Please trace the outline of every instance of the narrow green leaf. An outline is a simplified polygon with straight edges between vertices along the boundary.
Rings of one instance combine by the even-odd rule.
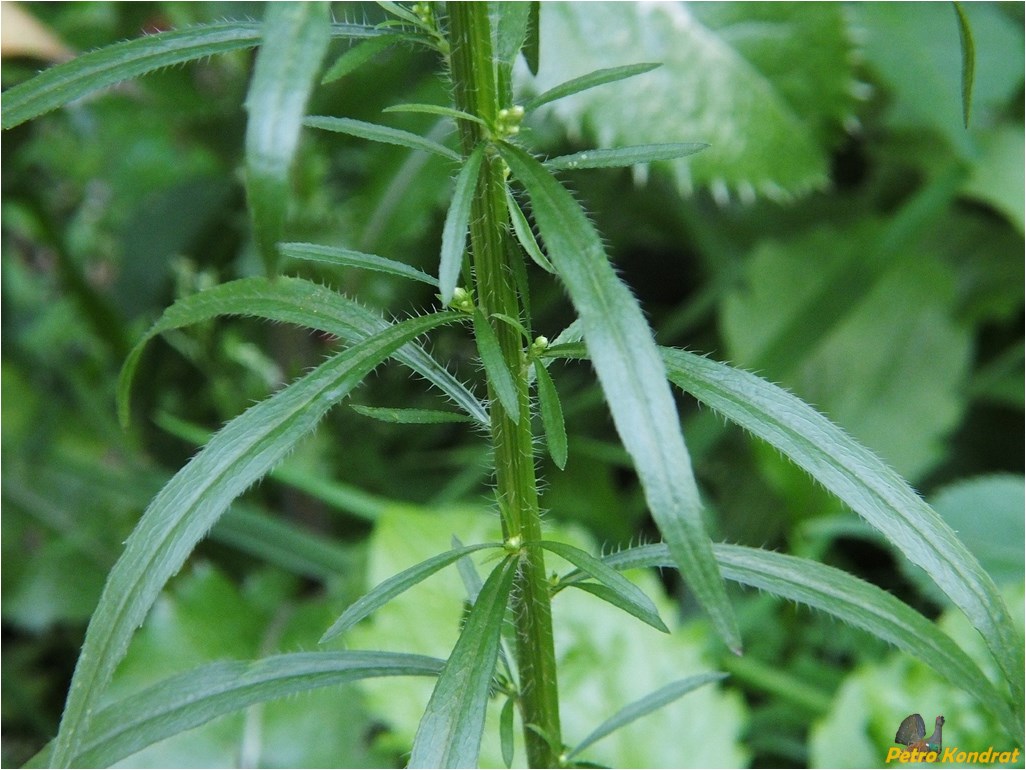
[[[354,136],[383,143],[406,147],[414,150],[430,152],[452,160],[460,161],[460,157],[456,152],[438,143],[413,133],[354,119],[323,116],[313,116],[305,119],[304,124],[311,127]]]
[[[281,254],[286,257],[303,260],[320,262],[334,265],[359,268],[377,271],[415,280],[437,287],[438,283],[435,278],[416,268],[402,262],[341,247],[335,247],[304,243],[284,243],[279,246]]]
[[[493,5],[498,17],[495,23],[495,58],[500,64],[508,69],[512,69],[513,64],[524,43],[528,33],[531,10],[531,4],[524,2],[501,2]]]
[[[352,403],[351,408],[360,414],[383,422],[403,424],[433,424],[456,423],[474,423],[473,417],[460,413],[447,411],[420,409],[371,407]]]
[[[953,2],[953,4],[958,24],[962,59],[962,69],[961,90],[964,126],[968,129],[970,120],[975,70],[975,45],[971,26],[960,2]]]
[[[739,652],[741,644],[736,622],[702,521],[701,502],[662,361],[643,313],[628,288],[619,280],[607,258],[599,234],[569,193],[534,159],[521,150],[505,143],[500,150],[515,177],[526,186],[536,222],[549,254],[577,310],[587,346],[619,434],[634,463],[652,515],[673,552],[677,566],[712,619],[717,631],[731,649]]]
[[[531,0],[528,31],[526,40],[523,47],[523,55],[530,71],[533,76],[537,75],[540,63],[540,0]]]
[[[377,4],[382,8],[395,16],[420,28],[423,24],[422,20],[407,8],[398,3],[387,0],[376,0]]]
[[[428,104],[418,104],[404,104],[394,105],[386,108],[382,111],[387,113],[402,112],[406,112],[432,114],[453,118],[455,120],[467,120],[487,127],[487,123],[479,117],[463,111],[444,106]]]
[[[601,724],[568,753],[567,758],[571,759],[588,747],[626,725],[676,700],[699,687],[725,678],[726,674],[718,672],[710,672],[685,678],[669,684],[650,694],[626,706]]]
[[[473,317],[475,335],[481,360],[487,374],[504,409],[514,421],[519,420],[519,405],[516,385],[503,357],[496,333],[480,309],[475,307]]]
[[[320,638],[321,644],[334,638],[365,618],[397,596],[469,553],[488,548],[501,548],[501,544],[493,543],[485,543],[454,549],[426,560],[384,581],[348,607]]]
[[[515,748],[514,717],[515,698],[509,697],[504,705],[500,714],[500,744],[503,761],[507,768],[511,768],[513,763]]]
[[[998,717],[1007,730],[1021,742],[1022,722],[1014,717],[1005,697],[956,643],[935,624],[887,592],[841,570],[806,559],[749,547],[718,544],[713,548],[726,578],[809,606],[866,631],[890,643],[929,666],[953,685],[971,694]],[[606,557],[602,560],[614,570],[672,566],[673,562],[664,543],[628,549]],[[567,582],[584,579],[584,574],[566,577]]]
[[[90,623],[74,675],[54,749],[53,766],[66,768],[81,749],[94,710],[134,632],[142,622],[166,581],[177,572],[193,549],[237,496],[268,472],[305,435],[313,429],[328,409],[348,394],[372,370],[399,347],[432,328],[459,319],[459,314],[447,312],[412,319],[396,324],[329,359],[308,374],[228,423],[155,497],[128,540],[124,552],[110,573]]]
[[[517,319],[502,313],[491,313],[488,317],[502,322],[519,333],[526,342],[530,342],[530,336],[523,324]]]
[[[268,275],[275,275],[277,260],[276,244],[284,234],[290,192],[289,173],[298,143],[305,107],[330,39],[328,2],[276,2],[268,5],[262,28],[262,46],[257,56],[252,79],[245,104],[248,115],[245,149],[247,198],[257,242]]]
[[[926,571],[957,607],[961,609],[984,638],[1006,678],[1019,709],[1023,699],[1023,642],[992,579],[958,538],[954,531],[885,463],[800,399],[752,374],[683,351],[662,348],[671,381],[719,413],[774,446],[854,510],[898,548],[912,562]]]
[[[328,68],[321,80],[322,85],[336,81],[351,73],[372,59],[379,53],[401,39],[399,35],[382,35],[352,46],[346,51]]]
[[[529,100],[524,106],[525,111],[531,111],[547,103],[602,85],[618,81],[648,72],[659,67],[661,63],[641,63],[598,70],[563,83]]]
[[[536,361],[534,365],[542,423],[546,438],[546,443],[549,453],[557,467],[563,470],[566,464],[568,455],[568,446],[562,408],[559,396],[553,381],[545,367],[541,362]]]
[[[705,143],[673,143],[629,146],[609,149],[593,149],[550,159],[544,163],[545,167],[554,170],[572,170],[629,166],[637,164],[671,160],[697,153],[709,146]]]
[[[496,665],[504,616],[518,561],[515,557],[506,557],[490,574],[467,618],[459,638],[438,679],[417,731],[408,768],[425,768],[476,767],[494,669]]]
[[[568,561],[612,591],[611,603],[660,631],[670,633],[660,617],[657,608],[648,596],[635,585],[608,566],[601,560],[574,546],[553,541],[540,541],[538,545]]]
[[[76,767],[107,767],[157,742],[254,704],[282,698],[298,693],[373,677],[396,676],[436,676],[442,669],[443,661],[425,656],[388,652],[350,651],[283,653],[254,661],[223,661],[202,666],[164,680],[100,710],[94,720],[88,736],[71,764]],[[28,767],[49,767],[52,744],[29,761]]]
[[[265,278],[253,277],[222,284],[200,293],[182,298],[170,306],[130,353],[123,366],[118,383],[118,411],[123,424],[128,424],[131,383],[146,343],[160,333],[225,315],[242,315],[301,325],[335,335],[351,343],[358,342],[387,328],[389,324],[384,319],[342,295],[318,284],[298,278],[280,277],[271,282]],[[456,404],[482,424],[489,424],[487,411],[472,393],[421,347],[412,343],[399,349],[393,357],[419,373],[449,396]]]
[[[211,538],[296,574],[319,580],[335,577],[355,569],[356,560],[351,550],[341,547],[337,541],[316,535],[282,519],[267,515],[252,507],[235,504],[218,522],[210,534]]]
[[[165,32],[115,44],[82,55],[46,70],[29,80],[4,91],[2,103],[2,128],[6,130],[98,90],[164,67],[209,57],[213,55],[256,46],[261,42],[261,26],[259,22],[231,21],[196,26],[185,29]],[[370,38],[385,34],[372,26],[348,24],[332,24],[331,37]]]
[[[484,154],[484,145],[479,145],[468,157],[457,178],[452,200],[443,227],[439,273],[439,284],[443,303],[447,305],[452,301],[454,291],[458,282],[466,250],[468,229],[472,203]]]
[[[518,240],[526,252],[537,265],[550,274],[555,274],[555,269],[539,247],[529,224],[519,205],[507,188],[506,199],[512,225]]]

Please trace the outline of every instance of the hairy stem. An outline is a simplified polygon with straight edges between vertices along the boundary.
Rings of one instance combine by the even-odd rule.
[[[519,405],[518,421],[506,414],[489,382],[492,433],[496,470],[497,495],[506,539],[517,538],[526,545],[514,592],[520,699],[527,756],[531,767],[556,767],[561,738],[550,600],[542,550],[535,544],[542,539],[534,461],[525,349],[519,333],[506,323],[492,321],[506,363],[514,377]],[[496,313],[523,318],[512,259],[520,258],[519,250],[506,248],[509,231],[505,195],[505,167],[498,155],[489,152],[483,163],[472,208],[471,241],[477,302],[486,316]],[[500,94],[495,75],[488,4],[483,2],[449,3],[451,66],[456,106],[494,126],[499,109],[511,106],[512,95],[508,87]],[[481,125],[460,120],[461,146],[465,157],[485,138]]]

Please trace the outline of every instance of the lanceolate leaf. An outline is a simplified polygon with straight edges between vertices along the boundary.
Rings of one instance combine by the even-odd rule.
[[[2,108],[2,129],[11,128],[97,90],[168,66],[205,58],[212,55],[257,46],[261,39],[261,23],[246,21],[231,21],[204,25],[161,33],[107,46],[46,70],[37,76],[4,92]],[[385,33],[373,27],[351,24],[332,24],[331,31],[332,37],[365,38],[376,37]]]
[[[517,567],[517,558],[510,556],[498,565],[489,576],[467,618],[460,636],[437,682],[416,734],[408,767],[415,768],[476,767],[489,697],[489,692],[498,655],[501,630],[510,592]]]
[[[1022,723],[1016,720],[1004,697],[957,644],[934,624],[887,592],[841,570],[810,560],[748,547],[719,544],[714,547],[717,560],[727,578],[806,605],[829,614],[866,631],[896,646],[932,668],[951,683],[975,696],[996,715],[1012,736],[1021,736]],[[669,551],[663,543],[624,550],[604,558],[604,563],[616,569],[673,566]],[[585,579],[582,572],[567,581]]]
[[[591,745],[624,726],[672,702],[703,685],[723,679],[727,675],[719,672],[709,672],[676,681],[626,706],[599,726],[568,753],[567,758],[571,759]]]
[[[663,347],[662,351],[672,382],[781,451],[886,536],[909,560],[925,570],[983,636],[1008,682],[1019,709],[1023,699],[1023,642],[993,581],[950,528],[890,467],[801,400],[756,376],[690,353]]]
[[[555,274],[555,269],[541,250],[526,218],[512,194],[507,190],[507,206],[517,239],[534,262],[547,272]]]
[[[437,676],[444,662],[425,656],[389,652],[335,651],[282,654],[252,661],[224,661],[202,666],[162,681],[98,712],[86,739],[71,765],[78,767],[107,767],[159,741],[248,706],[315,689],[373,677],[394,676]],[[28,767],[49,767],[50,751],[49,746],[28,763]]]
[[[660,63],[641,63],[598,70],[558,85],[531,99],[523,106],[527,112],[550,102],[602,85],[615,82],[648,72],[659,67]]]
[[[286,243],[280,245],[281,255],[291,258],[325,263],[335,265],[360,268],[386,273],[423,282],[436,287],[438,284],[436,279],[420,270],[402,262],[345,248],[303,243]]]
[[[659,615],[657,609],[649,597],[632,583],[618,574],[601,561],[582,550],[568,544],[550,541],[540,541],[540,546],[568,561],[612,591],[615,595],[615,599],[612,603],[660,631],[669,632]]]
[[[386,321],[348,298],[318,284],[298,278],[280,277],[272,281],[256,277],[226,283],[179,300],[168,309],[130,353],[121,371],[118,386],[118,405],[120,418],[125,425],[128,421],[129,391],[136,367],[147,342],[160,333],[224,315],[244,315],[297,324],[336,335],[353,344],[389,327]],[[436,385],[480,424],[488,424],[487,412],[474,395],[422,348],[412,343],[400,348],[393,356]]]
[[[694,154],[708,147],[707,143],[680,143],[628,146],[609,149],[592,149],[547,160],[544,164],[547,168],[554,170],[569,170],[628,166],[643,163],[670,160]]]
[[[566,432],[560,399],[554,383],[544,365],[540,362],[536,362],[534,366],[536,377],[540,412],[548,450],[554,462],[560,469],[564,469],[567,461],[568,451]]]
[[[456,548],[426,560],[384,581],[349,607],[329,628],[320,639],[321,643],[331,640],[369,615],[395,597],[466,555],[482,549],[500,547],[501,544],[488,543]]]
[[[453,196],[443,229],[439,273],[439,282],[442,300],[447,305],[451,302],[459,277],[466,248],[471,206],[476,188],[485,146],[480,144],[468,157],[457,178]]]
[[[475,308],[473,318],[475,335],[482,363],[502,406],[514,421],[519,420],[519,405],[516,385],[503,357],[497,335],[480,308]]]
[[[329,4],[325,2],[275,2],[268,6],[262,30],[262,46],[257,57],[252,80],[246,101],[248,116],[246,138],[246,178],[247,198],[258,245],[269,275],[276,273],[277,255],[276,244],[283,236],[290,192],[289,171],[297,146],[306,104],[329,41]]]
[[[502,144],[501,153],[517,179],[524,184],[531,199],[533,214],[551,258],[578,312],[584,338],[622,442],[634,461],[651,513],[673,553],[677,566],[710,616],[719,634],[732,649],[740,650],[739,631],[702,522],[700,498],[664,368],[650,330],[635,299],[610,266],[597,232],[569,193],[537,161],[518,148]]]
[[[385,422],[403,424],[429,424],[462,423],[473,422],[473,418],[457,412],[434,410],[386,407],[371,407],[353,404],[351,408],[362,415]]]
[[[234,499],[269,471],[293,446],[317,424],[326,411],[358,385],[369,372],[402,345],[434,327],[458,319],[458,314],[445,312],[408,320],[393,326],[332,357],[305,376],[228,423],[156,496],[128,540],[124,552],[112,570],[92,618],[70,688],[52,759],[54,767],[67,767],[80,751],[99,698],[124,654],[134,630],[141,624],[159,592]]]
[[[370,60],[379,53],[400,39],[399,35],[383,35],[376,38],[364,41],[351,47],[336,60],[328,69],[322,77],[321,84],[327,84],[340,79],[351,73]]]
[[[477,123],[486,127],[487,125],[484,120],[474,115],[448,107],[438,105],[426,104],[398,104],[386,108],[382,111],[387,113],[400,112],[409,112],[431,114],[453,118],[455,120],[465,120]]]
[[[460,157],[457,153],[438,143],[410,132],[354,119],[322,116],[306,117],[305,125],[316,128],[350,135],[374,141],[430,152],[459,162]]]

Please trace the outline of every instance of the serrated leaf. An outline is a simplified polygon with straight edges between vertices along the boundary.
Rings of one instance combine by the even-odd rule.
[[[970,23],[960,3],[956,1],[953,5],[958,24],[961,51],[962,55],[962,68],[961,89],[964,127],[968,129],[970,120],[975,70],[975,45]]]
[[[564,469],[567,461],[568,453],[567,439],[562,408],[558,392],[550,375],[542,363],[536,362],[534,366],[536,377],[540,412],[548,450],[553,461],[560,470]]]
[[[601,724],[567,754],[567,758],[571,759],[591,745],[624,726],[674,701],[697,688],[709,683],[721,680],[727,675],[719,672],[710,672],[689,677],[672,683],[626,706]]]
[[[447,305],[452,301],[454,291],[459,279],[467,243],[467,237],[472,203],[484,154],[484,145],[479,145],[469,156],[457,176],[453,197],[444,223],[441,246],[439,272],[439,284],[443,303]]]
[[[250,661],[224,661],[202,666],[165,680],[102,709],[97,714],[89,733],[73,763],[77,767],[108,767],[154,743],[248,706],[315,689],[373,677],[398,676],[435,676],[442,669],[443,661],[425,656],[388,652],[336,651],[291,653]],[[51,747],[47,747],[28,762],[27,767],[48,767]]]
[[[381,272],[415,280],[437,287],[438,283],[436,279],[420,270],[402,262],[341,247],[335,247],[304,243],[285,243],[278,245],[282,256],[303,260],[320,262],[339,266],[354,267]]]
[[[349,607],[329,628],[320,639],[320,644],[329,641],[371,614],[394,598],[467,554],[483,549],[501,547],[501,544],[487,543],[457,548],[428,559],[384,581]]]
[[[513,228],[518,240],[526,252],[537,265],[550,274],[555,274],[555,269],[544,254],[538,244],[528,222],[519,205],[507,189],[506,195],[507,205]]]
[[[248,115],[245,146],[247,200],[258,246],[268,275],[275,275],[278,255],[276,245],[284,233],[290,193],[289,172],[298,143],[305,107],[330,39],[327,2],[275,2],[268,6],[261,33],[262,42],[245,104]]]
[[[353,46],[346,51],[327,69],[320,82],[324,85],[341,79],[372,59],[379,53],[401,39],[399,35],[383,35],[379,37],[370,39]]]
[[[346,297],[318,284],[298,278],[279,277],[273,281],[255,277],[221,284],[203,292],[180,299],[168,308],[126,358],[118,381],[118,411],[123,424],[127,424],[131,383],[141,355],[148,341],[163,332],[226,315],[243,315],[296,324],[333,334],[353,344],[389,327],[385,320]],[[483,425],[489,422],[486,410],[472,393],[422,348],[415,344],[408,344],[397,351],[393,357],[419,373],[442,390],[458,405]]]
[[[336,355],[300,379],[228,423],[156,496],[126,543],[125,550],[110,573],[103,593],[89,625],[72,681],[52,759],[55,767],[67,767],[81,749],[93,711],[134,633],[165,584],[235,498],[281,460],[300,438],[314,428],[326,411],[361,382],[370,371],[402,345],[434,327],[458,319],[458,314],[445,312],[408,320],[393,326]]]
[[[487,126],[486,122],[480,118],[476,116],[463,111],[444,106],[429,104],[400,104],[388,107],[381,111],[387,113],[406,112],[438,115],[451,118],[455,120],[465,120],[473,122],[483,126]]]
[[[568,561],[587,574],[598,581],[612,592],[612,596],[604,597],[611,603],[660,631],[669,633],[651,599],[632,583],[607,566],[603,562],[584,551],[568,544],[551,541],[540,541],[540,546]]]
[[[637,59],[638,50],[664,66],[640,78],[581,93],[555,103],[551,109],[566,129],[604,146],[700,141],[710,142],[710,148],[689,162],[672,164],[678,187],[686,193],[696,187],[709,187],[718,200],[726,202],[733,194],[748,200],[760,194],[779,198],[808,191],[827,181],[832,148],[843,135],[843,121],[852,114],[854,73],[851,36],[844,7],[832,4],[804,5],[784,3],[664,3],[651,6],[633,3],[543,3],[541,41],[544,62],[535,81],[536,88],[546,89],[565,78]]]
[[[714,548],[718,562],[727,578],[809,606],[838,618],[889,642],[930,667],[954,685],[973,695],[999,718],[1012,735],[1021,735],[1022,723],[1015,720],[1005,698],[986,677],[974,661],[940,628],[887,592],[841,570],[810,560],[749,547],[717,544]],[[628,549],[604,558],[606,565],[618,569],[669,566],[673,563],[664,544],[658,544]]]
[[[480,308],[475,307],[473,315],[474,330],[480,357],[485,370],[502,406],[514,421],[519,420],[519,407],[517,387],[503,357],[497,335]]]
[[[498,655],[503,621],[518,562],[515,557],[507,557],[490,574],[467,618],[459,638],[439,677],[416,734],[408,767],[414,768],[449,767],[476,767],[494,670]]]
[[[890,467],[801,400],[756,376],[684,351],[662,348],[670,379],[685,391],[778,449],[877,529],[914,564],[924,569],[981,633],[1010,685],[1016,708],[1021,712],[1023,700],[1023,642],[993,581],[950,528]]]
[[[373,407],[354,404],[350,407],[361,415],[384,422],[398,424],[434,424],[457,423],[471,423],[475,421],[469,415],[453,412],[437,410],[385,407]]]
[[[632,458],[653,517],[672,550],[678,567],[712,620],[716,630],[730,648],[740,650],[739,633],[701,516],[701,501],[680,428],[680,422],[651,331],[636,300],[614,272],[596,230],[569,193],[537,161],[518,148],[502,144],[500,151],[516,178],[525,185],[531,200],[533,214],[551,258],[578,312],[584,338],[621,440]]]
[[[524,106],[525,111],[530,111],[550,102],[603,85],[616,82],[649,72],[662,65],[658,63],[642,63],[599,69],[555,86],[527,101]]]
[[[544,166],[552,170],[570,170],[632,166],[637,164],[671,160],[697,153],[709,147],[707,143],[694,142],[690,143],[662,144],[630,146],[607,149],[593,149],[545,160]]]
[[[426,151],[453,160],[459,161],[460,157],[456,152],[438,143],[414,133],[354,119],[325,116],[313,116],[305,119],[304,124],[311,127],[358,137],[378,142],[400,146],[419,151]]]

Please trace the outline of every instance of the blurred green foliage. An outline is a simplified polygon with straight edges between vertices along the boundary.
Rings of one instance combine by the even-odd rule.
[[[747,366],[795,391],[889,461],[928,497],[1020,607],[1022,586],[1023,236],[1023,18],[1020,4],[966,4],[978,55],[971,127],[962,127],[957,25],[946,4],[813,5],[728,3],[695,6],[558,4],[543,7],[541,65],[537,82],[521,72],[522,93],[534,93],[588,70],[640,61],[666,61],[639,93],[630,80],[568,99],[523,127],[551,156],[613,142],[704,141],[713,146],[694,160],[637,171],[583,171],[570,178],[663,341]],[[168,415],[213,429],[331,351],[331,339],[239,319],[168,334],[143,360],[131,430],[116,426],[114,382],[125,352],[169,301],[221,281],[259,272],[239,179],[251,52],[163,71],[84,100],[3,134],[2,391],[3,765],[19,764],[53,736],[83,630],[110,566],[143,507],[195,446],[164,429]],[[418,528],[464,536],[468,509],[487,526],[487,449],[480,436],[460,425],[389,426],[343,407],[290,459],[291,479],[269,481],[246,496],[250,509],[341,547],[352,568],[330,579],[292,572],[263,544],[216,536],[198,550],[136,639],[111,691],[124,693],[199,661],[304,647],[362,589],[407,564],[399,545],[427,556],[448,544],[419,542]],[[679,752],[631,753],[611,738],[604,759],[614,764],[795,766],[840,763],[839,745],[878,748],[907,712],[942,713],[985,748],[987,729],[966,697],[884,651],[882,642],[754,593],[735,597],[748,653],[741,661],[718,660],[683,588],[666,580],[686,619],[664,652],[628,639],[594,641],[566,615],[566,654],[567,730],[585,732],[619,706],[702,657],[733,675],[677,704],[716,716],[699,748],[682,738]],[[685,433],[717,538],[815,556],[883,586],[932,617],[944,610],[941,597],[839,504],[779,456],[682,398]],[[444,161],[397,148],[307,131],[299,160],[291,237],[376,252],[433,273],[451,179]],[[236,716],[151,749],[128,764],[390,765],[401,761],[412,727],[395,702],[407,699],[405,681],[308,695]],[[642,494],[584,363],[551,367],[564,399],[571,457],[563,473],[541,456],[549,516],[610,549],[653,537]],[[101,3],[25,4],[77,51],[171,26],[263,13],[261,4]],[[394,102],[444,103],[447,87],[431,57],[400,48],[379,53],[357,71],[316,91],[309,111],[374,120]],[[387,312],[433,305],[431,290],[377,274],[304,267],[302,271]],[[387,366],[356,394],[368,406],[437,408],[440,402],[400,367]],[[528,265],[536,325],[552,337],[570,321],[565,300],[537,267]],[[429,613],[423,597],[411,605],[419,642],[455,635],[459,607]],[[438,335],[433,352],[476,379],[472,344],[456,329]],[[394,114],[388,124],[443,139],[448,127],[429,114]],[[386,632],[391,614],[353,632],[399,650],[413,631]],[[5,88],[33,74],[37,61],[4,60]],[[371,4],[343,4],[335,17],[378,20],[382,11]],[[665,729],[641,720],[626,735]],[[582,594],[585,617],[603,607]],[[335,41],[329,63],[346,49]]]

